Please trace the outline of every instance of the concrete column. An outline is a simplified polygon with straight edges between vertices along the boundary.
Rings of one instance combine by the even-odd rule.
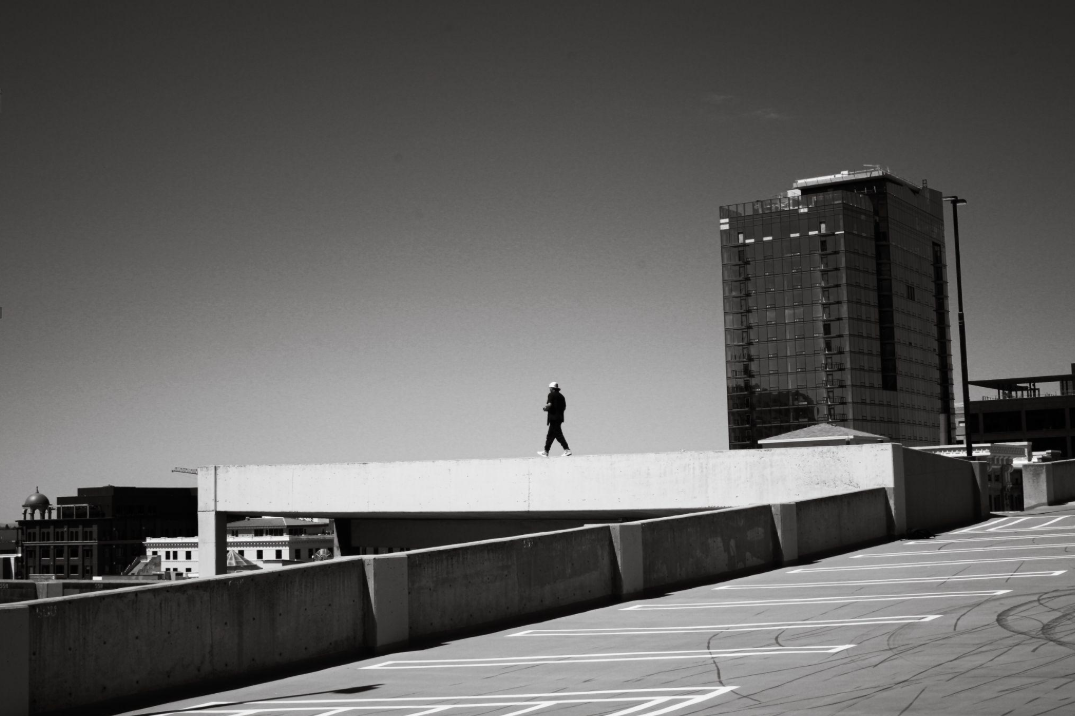
[[[0,716],[27,716],[30,712],[30,610],[28,606],[0,606],[0,632],[3,636],[3,648],[0,648]]]
[[[409,641],[409,601],[407,553],[398,553],[364,558],[368,600],[366,638],[368,647],[379,653],[405,647]]]
[[[640,522],[625,523],[609,525],[615,554],[614,586],[614,594],[622,600],[629,599],[642,593],[644,589],[643,556],[643,547]]]
[[[227,574],[227,526],[228,518],[227,514],[213,511],[198,511],[199,572],[199,577],[205,577]]]
[[[1052,465],[1048,463],[1028,463],[1022,468],[1023,482],[1024,510],[1055,504],[1055,485],[1051,475]]]
[[[227,522],[227,514],[217,512],[217,466],[198,468],[198,494],[197,498],[198,516],[199,562],[199,577],[205,577],[226,574],[227,542],[226,528]]]
[[[907,532],[907,523],[905,489],[905,480],[903,446],[894,442],[891,446],[892,452],[892,487],[885,487],[888,494],[891,523],[889,527],[890,536],[901,537]]]
[[[777,552],[776,557],[780,564],[787,564],[798,559],[798,545],[797,508],[795,503],[782,503],[771,505],[776,530],[777,542],[775,546]]]

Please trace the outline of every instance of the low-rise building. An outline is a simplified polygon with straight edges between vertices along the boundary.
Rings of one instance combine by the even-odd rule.
[[[227,525],[227,550],[242,559],[243,564],[250,563],[261,569],[275,569],[285,566],[313,561],[333,555],[333,536],[331,522],[279,517],[246,518]],[[183,538],[151,537],[144,541],[145,554],[150,557],[160,556],[160,571],[193,578],[199,576],[198,540],[196,536]]]
[[[119,575],[144,553],[143,541],[148,537],[156,535],[197,540],[197,488],[180,488],[118,487],[110,486],[78,488],[76,496],[59,497],[55,505],[37,490],[23,504],[23,519],[18,522],[19,538],[22,548],[22,573],[24,577],[83,578]]]

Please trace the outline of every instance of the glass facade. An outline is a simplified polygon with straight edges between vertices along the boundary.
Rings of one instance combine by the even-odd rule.
[[[805,182],[803,188],[772,199],[725,206],[720,208],[730,448],[754,448],[758,440],[824,422],[882,435],[907,445],[949,443],[952,424],[952,370],[941,193],[912,185],[885,172],[870,171]]]

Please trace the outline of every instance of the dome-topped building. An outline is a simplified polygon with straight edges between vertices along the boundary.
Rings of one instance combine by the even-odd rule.
[[[49,498],[40,492],[39,487],[28,497],[27,497],[23,505],[23,519],[27,519],[27,512],[29,512],[30,519],[34,519],[34,512],[40,512],[40,519],[45,519],[47,514],[50,519],[51,517],[52,507]]]

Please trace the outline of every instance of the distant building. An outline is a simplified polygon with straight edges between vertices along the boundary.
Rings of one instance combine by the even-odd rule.
[[[1062,459],[1075,458],[1075,362],[1070,374],[1063,374],[967,381],[972,385],[993,390],[996,395],[986,399],[971,401],[967,417],[960,416],[956,423],[969,422],[973,443],[1030,441],[1034,453],[1053,451]],[[957,429],[960,440],[964,435],[963,429]]]
[[[144,552],[143,542],[150,535],[197,538],[197,488],[104,487],[78,488],[77,496],[58,498],[56,506],[37,490],[23,504],[24,520],[17,521],[22,549],[22,571],[24,578],[47,575],[58,578],[88,578],[99,576],[119,575]]]
[[[14,524],[0,524],[0,579],[16,579],[16,564],[19,553],[18,526]]]
[[[330,521],[316,521],[278,517],[245,518],[227,525],[227,550],[234,555],[229,560],[229,569],[275,569],[285,566],[313,561],[317,558],[331,556],[334,540]],[[144,540],[144,550],[148,558],[160,557],[159,570],[165,573],[174,573],[187,577],[199,577],[198,538],[194,536],[181,538],[151,537]]]
[[[883,436],[908,446],[948,443],[952,441],[952,371],[943,210],[941,192],[907,181],[879,168],[795,181],[793,188],[774,198],[720,207],[729,431],[730,448],[754,448],[767,438],[822,422]]]

